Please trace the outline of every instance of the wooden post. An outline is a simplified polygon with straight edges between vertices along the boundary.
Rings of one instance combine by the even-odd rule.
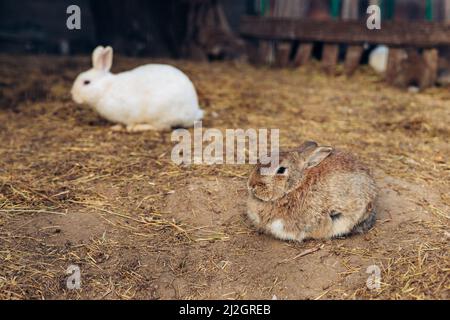
[[[336,44],[324,44],[323,48],[322,59],[322,67],[325,73],[329,74],[330,75],[334,75],[336,70],[335,69],[338,59],[339,46]]]
[[[276,17],[295,18],[301,18],[305,17],[310,6],[310,0],[277,0],[275,3],[273,15]],[[280,67],[287,67],[290,63],[290,54],[293,49],[294,44],[285,42],[283,43],[278,43],[276,46],[276,65]],[[300,52],[304,52],[305,49],[308,50],[308,46],[301,50],[300,48],[304,45],[301,44],[296,54],[294,65],[299,66],[298,62],[299,58],[297,57]]]
[[[361,60],[362,55],[364,50],[363,46],[359,45],[348,45],[347,48],[344,67],[345,73],[347,76],[351,76],[359,65]],[[342,15],[343,20],[355,20],[359,18],[359,0],[343,0]]]
[[[277,67],[283,68],[288,66],[290,62],[290,55],[292,47],[292,44],[288,42],[281,42],[277,44],[276,51],[275,63]]]
[[[389,50],[387,67],[385,76],[386,78],[387,83],[391,84],[392,85],[398,85],[396,82],[397,76],[398,74],[401,70],[401,63],[404,58],[406,54],[404,50],[405,49],[391,47]]]
[[[324,20],[324,21],[337,18],[339,16],[340,8],[340,0],[333,0],[329,1],[323,0],[318,0],[316,1],[312,1],[311,6],[311,10],[310,15],[313,20]],[[328,74],[334,74],[338,58],[338,51],[339,47],[337,44],[325,43],[323,46],[321,61],[324,72]]]
[[[347,76],[351,76],[355,71],[359,65],[361,61],[362,55],[364,50],[363,46],[353,45],[355,46],[348,46],[347,49],[344,67],[345,73]]]
[[[299,67],[304,65],[308,63],[311,57],[313,48],[313,43],[303,43],[299,45],[297,52],[294,59],[294,66]]]
[[[439,53],[437,49],[425,49],[422,54],[426,66],[425,71],[422,77],[422,80],[420,86],[422,88],[433,87],[436,83],[438,75],[438,71]]]
[[[272,41],[261,40],[258,45],[257,62],[263,64],[267,64],[271,65],[274,61],[274,45]]]

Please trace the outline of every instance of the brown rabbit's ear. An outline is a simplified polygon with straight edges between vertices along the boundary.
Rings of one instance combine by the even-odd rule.
[[[289,193],[295,189],[300,185],[302,178],[303,174],[303,170],[299,167],[297,166],[293,166],[289,168],[288,177],[286,187],[286,194]]]
[[[105,47],[100,46],[94,50],[92,58],[93,61],[93,65],[94,69],[104,71],[108,71],[110,70],[112,66],[113,56],[113,49],[110,47],[103,48]]]
[[[318,165],[332,153],[333,149],[334,148],[328,147],[319,147],[315,149],[307,156],[306,160],[306,164],[305,169],[313,168],[314,167]]]
[[[303,152],[311,148],[317,148],[318,146],[318,144],[314,141],[306,141],[298,148],[298,152],[302,153]]]

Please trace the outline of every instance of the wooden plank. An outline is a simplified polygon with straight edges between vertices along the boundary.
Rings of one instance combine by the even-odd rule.
[[[402,85],[402,83],[399,83],[398,78],[398,74],[403,71],[401,69],[402,62],[405,58],[407,56],[405,50],[400,48],[389,48],[388,60],[386,72],[385,77],[387,82],[392,85]]]
[[[436,21],[445,21],[445,0],[433,0],[432,6],[433,16],[433,20]]]
[[[241,34],[245,37],[250,37],[271,40],[295,40],[305,42],[319,42],[338,43],[357,44],[361,45],[365,43],[383,44],[391,46],[402,46],[431,47],[450,45],[450,25],[433,22],[421,21],[407,22],[409,21],[383,21],[381,30],[371,30],[367,29],[365,21],[316,21],[307,19],[265,17],[244,16],[241,20]]]
[[[260,64],[272,64],[274,59],[274,55],[273,50],[274,52],[273,42],[269,41],[265,41],[261,40],[263,41],[259,41],[258,47],[257,58],[257,63]]]
[[[276,47],[276,49],[275,66],[283,68],[289,66],[290,60],[290,56],[292,48],[292,43],[287,42],[289,43],[278,43]]]
[[[364,50],[363,46],[359,45],[351,45],[353,46],[348,46],[347,49],[344,67],[345,73],[347,76],[351,76],[355,71],[359,65],[361,61],[362,55]]]
[[[358,19],[359,13],[359,0],[343,0],[342,7],[342,11],[341,15],[342,19],[347,20],[353,19]]]
[[[254,64],[259,64],[261,63],[259,53],[259,43],[254,41],[247,41],[245,45],[246,45],[246,51],[248,58],[249,63]]]
[[[325,73],[330,74],[335,74],[337,61],[338,61],[339,45],[333,44],[324,44],[322,55],[322,67]]]
[[[428,49],[423,51],[422,55],[425,63],[426,69],[423,75],[421,83],[421,88],[425,88],[434,86],[436,84],[438,75],[438,68],[439,54],[437,49]]]
[[[298,48],[294,59],[294,65],[295,67],[299,67],[308,63],[312,55],[313,45],[313,43],[301,43]]]
[[[394,6],[394,20],[398,21],[401,20],[406,21],[410,21],[414,20],[414,22],[418,20],[422,20],[426,18],[426,10],[425,5],[427,0],[396,0]]]
[[[450,20],[450,0],[444,0],[444,21],[449,22]]]
[[[330,5],[331,5],[330,0],[311,0],[310,2],[308,16],[309,14],[309,17],[317,21],[328,20],[332,18],[331,15],[331,9]]]
[[[273,15],[277,17],[304,17],[308,11],[309,5],[308,1],[302,0],[277,0],[274,4],[274,10]]]

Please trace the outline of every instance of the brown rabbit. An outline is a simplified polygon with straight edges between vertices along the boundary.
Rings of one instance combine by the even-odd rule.
[[[376,185],[367,168],[355,159],[351,154],[328,147],[319,147],[316,142],[307,141],[297,150],[286,151],[279,154],[280,164],[271,175],[260,175],[261,164],[256,165],[248,180],[248,215],[251,221],[262,231],[270,234],[282,240],[327,239],[354,233],[361,233],[371,228],[375,222],[374,202],[377,195]]]

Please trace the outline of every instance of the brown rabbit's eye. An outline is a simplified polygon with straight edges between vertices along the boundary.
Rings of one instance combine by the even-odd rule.
[[[288,168],[283,167],[279,167],[277,171],[278,176],[279,175],[282,175],[286,173],[287,169]]]
[[[82,83],[84,83],[84,85],[88,85],[92,82],[90,80],[86,80]]]

